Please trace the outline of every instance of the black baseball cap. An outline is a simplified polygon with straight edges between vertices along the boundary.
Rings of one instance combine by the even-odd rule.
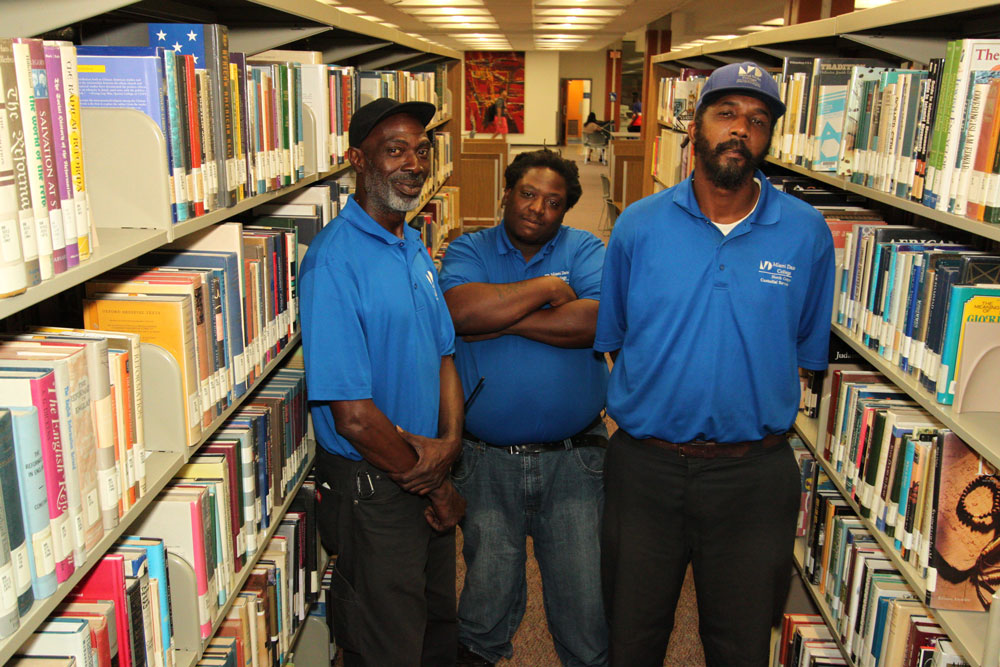
[[[390,98],[383,97],[374,100],[359,108],[352,116],[349,127],[349,147],[359,147],[364,140],[379,122],[392,115],[406,113],[415,117],[425,126],[432,120],[436,112],[436,107],[432,104],[427,102],[415,101],[401,103]]]

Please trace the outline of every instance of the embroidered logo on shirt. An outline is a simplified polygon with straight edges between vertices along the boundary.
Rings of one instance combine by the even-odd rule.
[[[544,274],[547,276],[554,276],[558,277],[568,284],[569,284],[569,278],[570,272],[565,270],[560,271],[555,271]]]
[[[787,287],[789,286],[796,267],[789,264],[767,260],[761,260],[759,263],[760,282],[762,283]]]

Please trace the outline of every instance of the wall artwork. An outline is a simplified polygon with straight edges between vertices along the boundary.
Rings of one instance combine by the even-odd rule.
[[[480,132],[494,132],[496,110],[489,107],[505,108],[507,122],[507,132],[515,134],[524,133],[524,52],[502,51],[466,51],[465,56],[465,129]],[[505,105],[495,105],[496,100],[505,96]]]

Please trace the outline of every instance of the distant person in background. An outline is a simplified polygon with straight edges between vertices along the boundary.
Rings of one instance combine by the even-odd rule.
[[[642,103],[640,98],[638,92],[634,91],[632,93],[632,101],[630,105],[630,110],[633,114],[633,115],[642,113]]]
[[[632,91],[632,101],[629,108],[629,112],[631,116],[631,120],[626,128],[628,132],[641,132],[642,120],[642,104],[638,92]]]
[[[507,94],[502,92],[494,101],[487,110],[484,119],[488,125],[492,121],[494,130],[491,139],[497,139],[499,135],[505,139],[508,132],[508,116],[506,100]]]
[[[584,139],[584,144],[586,148],[585,163],[589,162],[592,150],[598,150],[601,163],[605,162],[605,149],[607,145],[610,134],[605,126],[601,123],[597,121],[595,112],[590,112],[583,127]]]
[[[583,133],[591,134],[606,131],[603,125],[596,120],[596,113],[592,111],[589,114],[583,127]]]
[[[615,358],[608,393],[608,411],[619,427],[610,440],[605,469],[606,505],[602,536],[602,580],[611,629],[610,664],[625,667],[661,667],[669,643],[676,605],[688,565],[693,565],[701,638],[708,667],[763,667],[768,664],[770,629],[781,614],[790,584],[796,521],[801,497],[800,474],[786,436],[798,413],[800,369],[823,370],[827,365],[834,278],[834,245],[823,216],[807,204],[774,188],[758,167],[767,154],[774,124],[786,110],[773,77],[753,62],[721,66],[706,81],[687,132],[697,157],[691,178],[630,205],[617,220],[607,250],[594,348]]]

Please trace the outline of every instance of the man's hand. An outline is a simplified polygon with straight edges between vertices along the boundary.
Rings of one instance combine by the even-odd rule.
[[[551,286],[552,293],[547,303],[552,307],[556,307],[577,299],[576,293],[567,282],[556,276],[545,276]]]
[[[457,491],[449,479],[429,494],[430,506],[425,509],[425,518],[434,530],[441,532],[447,531],[457,525],[464,515],[466,510],[466,501]]]
[[[440,487],[447,478],[451,467],[461,451],[461,439],[450,441],[442,439],[425,437],[411,433],[397,426],[397,430],[402,438],[415,449],[418,457],[417,463],[411,469],[392,477],[405,491],[419,495],[425,495]]]

